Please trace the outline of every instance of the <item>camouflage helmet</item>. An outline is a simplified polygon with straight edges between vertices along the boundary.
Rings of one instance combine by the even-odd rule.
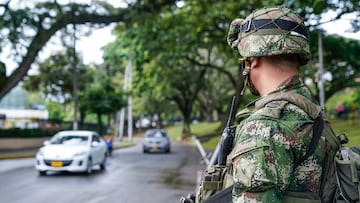
[[[236,19],[231,22],[227,40],[229,45],[234,49],[238,49],[241,56],[246,58],[251,57],[265,56],[285,54],[297,54],[300,58],[300,62],[302,65],[307,63],[311,57],[309,45],[309,33],[303,22],[302,18],[294,12],[287,8],[283,7],[272,7],[270,8],[265,8],[255,11],[243,20],[244,19]]]

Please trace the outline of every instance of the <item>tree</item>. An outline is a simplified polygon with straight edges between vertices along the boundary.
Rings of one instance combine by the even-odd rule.
[[[242,77],[240,64],[237,60],[239,56],[226,45],[225,39],[230,21],[237,17],[244,17],[257,8],[282,4],[284,1],[243,1],[187,0],[182,7],[166,7],[157,13],[139,13],[138,18],[143,20],[118,27],[118,49],[132,49],[133,58],[136,62],[136,74],[139,79],[134,81],[144,91],[154,92],[157,88],[167,100],[176,102],[186,121],[183,130],[185,136],[189,133],[186,124],[191,115],[195,99],[200,97],[199,93],[203,95],[216,95],[214,92],[203,94],[207,91],[212,91],[208,84],[217,83],[216,79],[210,80],[204,76],[211,74],[218,74],[228,78],[226,84],[231,84],[232,88],[226,87],[221,91],[229,94],[221,94],[221,98],[228,98],[222,100],[221,106],[229,106],[231,94],[236,94],[238,98],[243,85],[241,81]],[[357,11],[360,5],[357,1],[349,0],[339,3],[331,1],[327,2],[315,0],[311,1],[288,1],[290,7],[296,10],[310,22],[317,22],[309,25],[313,31],[320,23],[321,14],[333,9],[337,13],[333,20],[338,19],[342,14]],[[206,98],[197,101],[204,106]],[[191,93],[192,96],[184,96],[186,92]],[[218,109],[223,114],[227,110]],[[182,101],[186,98],[190,98],[188,102]],[[236,105],[240,104],[238,99]],[[183,81],[186,85],[181,85]]]
[[[0,93],[0,98],[16,84],[20,81],[27,72],[43,45],[59,30],[65,31],[70,25],[88,23],[105,25],[112,22],[121,22],[117,28],[119,38],[123,42],[116,46],[120,49],[127,49],[135,63],[137,77],[139,77],[136,83],[142,84],[141,77],[145,75],[153,77],[146,80],[156,79],[158,91],[166,90],[191,89],[184,91],[178,91],[177,99],[169,90],[164,98],[170,101],[179,100],[179,96],[184,99],[181,93],[188,92],[191,103],[185,104],[191,106],[196,103],[197,94],[209,90],[206,84],[217,82],[207,79],[205,75],[218,74],[228,78],[227,83],[233,85],[231,89],[225,86],[218,98],[230,97],[229,91],[239,95],[241,87],[241,68],[238,61],[238,54],[226,45],[226,35],[230,21],[237,17],[244,17],[248,15],[249,11],[266,6],[281,5],[283,0],[263,1],[239,1],[193,0],[179,1],[184,5],[177,7],[174,0],[159,0],[157,1],[136,1],[125,8],[115,9],[105,4],[96,4],[96,11],[94,5],[84,5],[76,4],[60,5],[55,2],[38,3],[33,10],[23,9],[12,9],[6,4],[1,5],[4,11],[0,20],[1,29],[9,29],[1,33],[10,33],[1,42],[2,48],[5,43],[12,43],[19,54],[19,67],[15,72],[5,79],[1,78]],[[335,11],[335,17],[329,20],[335,20],[344,14],[353,12],[359,17],[359,0],[327,1],[311,0],[309,1],[286,1],[287,6],[299,12],[306,20],[306,24],[310,26],[311,31],[317,29],[323,14],[329,11]],[[193,107],[186,107],[184,118],[192,114]],[[353,28],[359,28],[359,21],[355,19]],[[221,106],[227,106],[231,99],[227,98]],[[186,80],[193,84],[179,85]],[[18,32],[26,29],[33,32]],[[316,59],[309,64],[315,65]],[[176,74],[176,80],[170,79]],[[196,77],[199,81],[193,82]],[[208,96],[213,94],[203,94]],[[177,102],[183,104],[187,102]]]
[[[326,69],[326,72],[330,73],[332,77],[330,81],[326,81],[325,86],[325,94],[326,98],[329,98],[336,93],[341,90],[345,89],[347,87],[356,87],[360,85],[356,80],[360,75],[360,62],[357,58],[356,53],[360,53],[360,40],[347,39],[336,35],[323,35],[324,68]],[[318,46],[318,41],[317,32],[313,32],[311,36],[311,40],[313,57],[309,65],[305,66],[302,70],[306,78],[312,79],[313,84],[316,84],[318,79],[319,76],[317,72],[317,64],[318,54],[317,50]],[[315,85],[314,95],[318,98],[319,94],[318,86]]]
[[[73,97],[73,59],[68,57],[73,55],[73,49],[67,49],[65,53],[59,52],[51,56],[43,62],[39,64],[39,69],[38,74],[29,76],[24,79],[23,85],[26,90],[34,92],[40,92],[46,100],[65,104],[71,102]],[[92,82],[93,78],[93,72],[89,67],[85,65],[78,58],[77,67],[77,77],[78,83],[77,90],[81,92]]]
[[[6,47],[11,44],[11,52],[9,55],[15,56],[14,61],[18,62],[18,67],[8,76],[0,75],[0,99],[21,81],[27,74],[31,66],[37,57],[39,53],[53,35],[62,30],[66,31],[67,26],[74,25],[90,24],[97,25],[107,25],[114,22],[129,22],[136,19],[137,14],[147,12],[157,12],[165,5],[172,5],[176,0],[158,0],[149,2],[145,1],[137,1],[128,4],[127,8],[116,8],[102,1],[95,1],[90,5],[72,3],[64,5],[59,4],[56,0],[49,2],[39,2],[37,3],[31,2],[31,6],[27,6],[24,8],[13,8],[10,0],[0,5],[1,10],[0,27],[1,38],[0,47]],[[1,72],[4,72],[3,68],[0,67]]]
[[[103,133],[103,126],[101,117],[104,113],[108,115],[113,113],[125,106],[126,104],[124,97],[124,93],[122,92],[112,84],[109,78],[105,78],[97,83],[95,83],[79,95],[80,104],[80,108],[88,111],[97,115],[98,124],[99,128],[99,133]]]

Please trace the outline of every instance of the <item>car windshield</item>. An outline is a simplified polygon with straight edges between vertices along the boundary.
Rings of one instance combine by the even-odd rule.
[[[151,131],[147,133],[146,136],[146,137],[151,138],[159,138],[166,137],[166,134],[161,132],[162,131]]]
[[[51,144],[55,144],[72,145],[86,145],[88,142],[88,137],[86,136],[69,135],[67,136],[63,136],[55,137],[55,138],[51,140]]]

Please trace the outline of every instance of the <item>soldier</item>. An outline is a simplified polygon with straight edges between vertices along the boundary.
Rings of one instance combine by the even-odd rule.
[[[307,63],[310,59],[309,38],[308,30],[304,25],[301,17],[289,9],[282,7],[271,7],[255,11],[243,20],[238,18],[232,21],[228,35],[228,43],[233,49],[237,49],[242,57],[244,81],[244,92],[245,87],[249,88],[252,94],[261,96],[259,99],[249,104],[245,114],[239,112],[236,117],[240,120],[244,119],[237,125],[233,149],[227,158],[227,178],[224,188],[233,184],[232,195],[232,203],[253,203],[262,202],[266,203],[293,202],[320,202],[319,195],[325,155],[324,143],[322,139],[305,158],[312,141],[314,121],[321,112],[321,108],[314,101],[310,92],[301,80],[299,73],[299,67]]]

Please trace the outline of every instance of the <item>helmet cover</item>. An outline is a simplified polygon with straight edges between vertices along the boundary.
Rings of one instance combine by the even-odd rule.
[[[283,7],[272,7],[270,8],[265,8],[255,11],[243,20],[244,19],[236,19],[231,22],[227,40],[229,45],[234,49],[238,49],[240,55],[246,58],[251,57],[269,56],[273,55],[290,54],[298,54],[302,65],[307,63],[311,57],[309,45],[309,33],[303,22],[303,20],[299,15],[287,8]]]

